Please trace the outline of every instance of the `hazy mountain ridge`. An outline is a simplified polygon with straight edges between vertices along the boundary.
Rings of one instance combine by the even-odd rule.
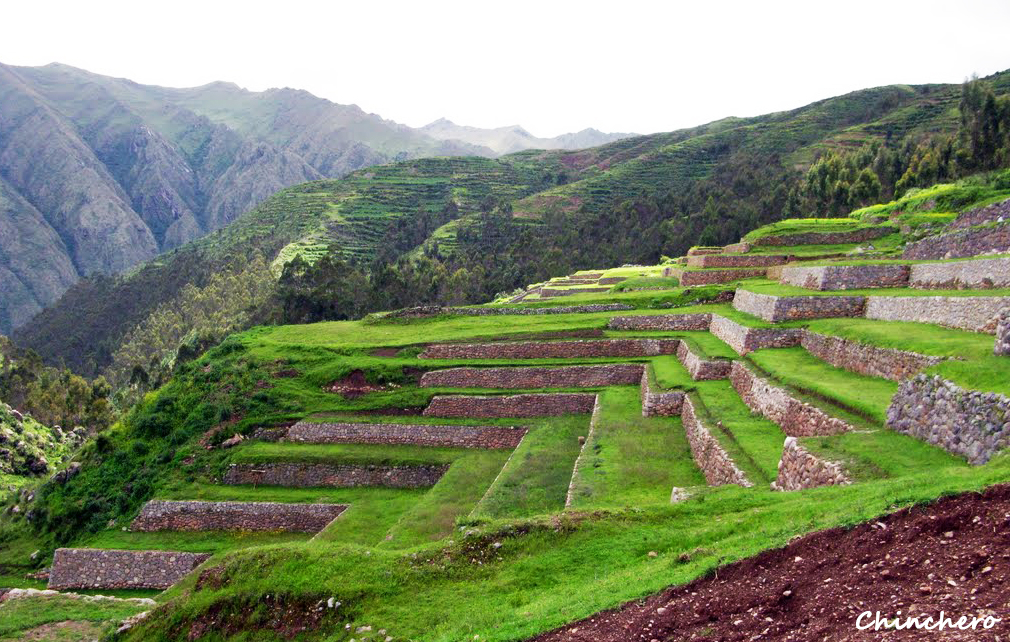
[[[458,125],[447,119],[441,118],[418,129],[434,138],[445,141],[455,141],[487,147],[499,154],[507,154],[528,149],[580,149],[594,147],[638,135],[630,133],[607,133],[591,128],[550,138],[537,137],[518,125],[495,128],[481,128]]]
[[[369,114],[354,105],[340,105],[301,90],[281,89],[253,92],[223,81],[185,90],[150,86],[57,64],[40,67],[13,67],[0,64],[0,230],[7,232],[0,237],[0,334],[23,325],[82,276],[98,273],[117,273],[222,227],[284,187],[308,181],[343,176],[359,168],[406,159],[434,156],[495,156],[499,153],[486,146],[455,140],[441,140],[413,128]]]

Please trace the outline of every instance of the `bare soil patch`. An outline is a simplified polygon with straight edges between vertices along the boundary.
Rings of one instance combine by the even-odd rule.
[[[802,537],[785,548],[769,551],[719,569],[714,577],[700,579],[533,638],[539,642],[726,641],[758,640],[804,642],[825,640],[833,642],[893,640],[1009,640],[1010,632],[1010,485],[998,485],[982,493],[969,493],[940,500],[928,506],[913,507],[849,529],[832,529]],[[1005,620],[987,631],[980,625],[974,630],[857,630],[857,618],[866,610],[890,618],[938,616],[942,610],[951,619],[991,616]]]

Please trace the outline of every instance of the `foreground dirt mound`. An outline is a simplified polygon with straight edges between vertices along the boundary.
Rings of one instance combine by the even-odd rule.
[[[904,510],[849,530],[833,529],[803,537],[783,549],[773,550],[720,569],[714,578],[701,579],[535,638],[539,642],[674,641],[703,640],[708,642],[755,640],[793,641],[932,640],[1010,640],[1010,591],[1006,581],[1010,573],[1010,485],[998,485],[981,494],[972,493],[947,498],[930,505]],[[975,617],[1004,618],[987,630],[980,621],[974,629],[859,630],[856,623],[872,625],[877,611],[888,619],[939,617],[941,610],[956,623],[960,616]],[[867,610],[874,615],[859,618]]]

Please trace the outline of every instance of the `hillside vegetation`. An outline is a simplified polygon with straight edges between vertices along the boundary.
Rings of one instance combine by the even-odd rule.
[[[934,182],[1001,165],[1005,132],[979,115],[1010,86],[1010,75],[1000,74],[971,85],[886,86],[825,100],[796,110],[747,119],[727,119],[693,129],[626,139],[582,151],[521,152],[493,160],[470,158],[415,160],[359,171],[340,180],[309,183],[280,192],[217,234],[169,253],[121,278],[92,278],[71,289],[61,301],[18,332],[16,339],[46,357],[90,374],[108,372],[121,382],[139,366],[151,380],[173,362],[180,341],[197,350],[250,323],[356,318],[373,310],[432,303],[475,303],[555,275],[600,265],[657,262],[662,254],[676,255],[693,246],[732,242],[760,224],[788,217],[844,213]],[[170,318],[211,298],[229,302],[212,327],[198,321]],[[231,296],[221,295],[225,278],[241,283]],[[154,327],[171,340],[150,343]],[[270,271],[249,268],[253,260],[271,265]]]
[[[0,256],[0,334],[23,325],[83,276],[120,273],[137,264],[221,228],[283,188],[312,180],[343,176],[359,168],[412,158],[458,155],[495,157],[500,153],[478,142],[495,134],[487,130],[468,129],[471,144],[443,131],[434,135],[368,114],[355,105],[339,105],[306,92],[286,88],[254,93],[220,81],[196,88],[175,89],[143,85],[58,64],[41,67],[0,66]],[[509,152],[545,144],[554,147],[588,146],[615,139],[597,131],[551,139],[519,138],[510,141]]]

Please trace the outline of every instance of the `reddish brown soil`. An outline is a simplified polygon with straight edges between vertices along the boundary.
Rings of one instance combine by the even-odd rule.
[[[330,384],[325,388],[329,392],[338,393],[347,398],[355,398],[367,393],[387,389],[391,386],[382,385],[369,383],[363,371],[359,370],[355,370],[345,377]]]
[[[1010,485],[1001,485],[980,494],[971,493],[941,500],[931,505],[904,510],[848,530],[836,529],[808,535],[781,549],[770,551],[719,569],[715,576],[677,587],[535,638],[538,642],[725,641],[827,641],[836,642],[880,640],[994,641],[1010,639]],[[988,631],[979,624],[975,630],[856,630],[857,619],[863,611],[880,612],[883,618],[939,616],[940,610],[955,621],[961,616],[1004,618]]]

